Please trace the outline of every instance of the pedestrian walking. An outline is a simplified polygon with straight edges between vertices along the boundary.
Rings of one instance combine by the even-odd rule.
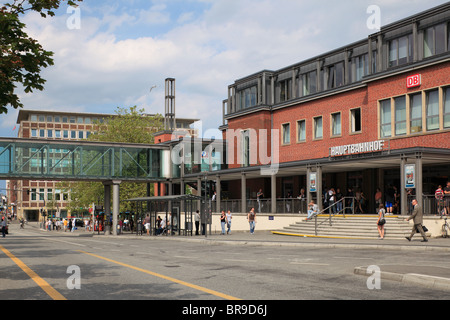
[[[405,219],[407,221],[413,220],[414,224],[412,231],[410,236],[405,238],[410,242],[412,238],[417,231],[421,234],[423,238],[422,242],[428,242],[428,240],[422,226],[423,222],[423,213],[422,209],[415,198],[412,201],[413,208],[414,208],[411,216],[410,217]]]
[[[0,226],[1,228],[2,236],[4,239],[6,235],[7,225],[7,221],[3,215],[2,220]]]
[[[145,220],[145,222],[144,223],[147,235],[150,235],[150,219],[149,214],[147,214]]]
[[[261,213],[261,199],[264,195],[262,191],[262,189],[259,189],[258,193],[257,191],[257,198],[258,208],[258,212]]]
[[[438,185],[438,187],[435,192],[436,207],[437,207],[438,214],[442,219],[442,216],[447,214],[444,200],[444,192],[441,185]]]
[[[450,214],[450,181],[448,181],[446,186],[443,190],[444,194],[445,204],[447,212],[447,214]]]
[[[220,219],[221,223],[221,227],[222,231],[221,234],[224,235],[225,235],[225,231],[226,219],[226,215],[224,211],[222,210]]]
[[[196,230],[195,235],[199,235],[199,231],[200,215],[199,210],[196,210],[194,217],[195,225]]]
[[[232,215],[229,209],[226,215],[227,227],[227,234],[231,234],[231,223]]]
[[[384,226],[386,222],[385,218],[385,214],[386,212],[382,203],[380,203],[378,207],[378,214],[377,227],[379,235],[379,239],[382,240],[384,239],[384,234],[385,234],[384,230]]]
[[[254,233],[256,221],[256,214],[254,210],[254,208],[252,208],[247,217],[247,218],[249,222],[250,230],[250,234],[252,234],[253,236]]]

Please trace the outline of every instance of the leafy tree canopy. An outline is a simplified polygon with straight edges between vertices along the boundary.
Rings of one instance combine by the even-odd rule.
[[[154,133],[163,130],[163,118],[161,114],[151,115],[145,114],[143,109],[139,110],[135,106],[128,109],[118,107],[116,110],[116,115],[106,117],[103,119],[94,123],[95,130],[89,137],[89,141],[117,142],[150,144],[154,144]],[[88,208],[90,204],[95,203],[103,202],[104,196],[104,187],[102,183],[82,182],[61,182],[59,186],[65,192],[70,194],[70,200],[69,208],[72,212],[77,211],[81,208]],[[126,199],[146,196],[147,188],[146,184],[139,183],[123,182],[120,186],[120,192],[121,198]],[[132,210],[129,203],[121,203],[120,211]]]
[[[28,36],[24,30],[26,25],[20,21],[20,16],[24,14],[28,11],[34,11],[39,13],[44,18],[55,15],[55,10],[59,8],[62,3],[66,1],[68,5],[76,6],[76,2],[80,2],[83,0],[15,0],[11,3],[7,3],[0,7],[0,113],[8,113],[7,106],[15,108],[24,107],[16,93],[18,83],[23,86],[26,93],[44,89],[45,80],[40,75],[42,69],[54,64],[53,57],[53,52],[47,51],[34,39]]]

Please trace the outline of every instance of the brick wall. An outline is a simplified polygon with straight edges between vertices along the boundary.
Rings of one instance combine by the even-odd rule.
[[[404,73],[368,83],[366,87],[356,89],[273,111],[273,129],[280,129],[280,137],[279,158],[281,163],[300,160],[317,159],[328,157],[330,147],[378,140],[378,101],[383,99],[426,90],[450,84],[450,62],[446,62],[412,72]],[[441,148],[450,148],[450,129],[440,131],[428,132],[400,137],[394,137],[386,140],[390,140],[385,144],[391,149],[399,149],[419,146]],[[257,130],[266,128],[270,133],[271,123],[271,113],[267,111],[261,111],[228,120],[228,129],[234,130],[252,128]],[[361,131],[357,133],[351,133],[351,110],[355,108],[361,108]],[[331,114],[341,111],[341,136],[331,137]],[[313,139],[313,119],[318,116],[322,116],[323,139]],[[406,89],[406,77],[418,73],[422,75],[422,86],[414,88]],[[306,141],[297,143],[297,120],[304,119],[306,124]],[[290,144],[282,146],[282,127],[283,123],[290,123]],[[235,155],[231,168],[235,168],[241,166],[236,163],[237,146],[235,146]]]

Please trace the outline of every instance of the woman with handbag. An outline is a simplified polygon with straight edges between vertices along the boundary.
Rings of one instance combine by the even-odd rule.
[[[379,216],[377,222],[377,226],[379,235],[379,239],[382,240],[384,239],[384,226],[386,222],[385,217],[385,210],[383,204],[379,204],[378,210],[378,214]]]

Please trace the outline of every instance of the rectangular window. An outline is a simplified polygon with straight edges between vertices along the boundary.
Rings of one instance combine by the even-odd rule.
[[[71,139],[76,139],[76,131],[71,131]]]
[[[61,131],[59,130],[55,130],[55,138],[61,138]]]
[[[47,137],[49,138],[53,138],[53,130],[49,129],[48,131],[47,129]]]
[[[62,122],[64,123],[68,123],[68,117],[64,116],[62,118]]]
[[[58,123],[61,122],[60,116],[55,116],[54,118],[54,122]]]
[[[331,115],[332,119],[332,136],[340,136],[341,134],[341,113],[336,113]]]
[[[413,49],[412,51],[413,46],[412,33],[411,35],[405,36],[389,41],[389,67],[393,67],[405,64],[413,60],[412,53],[413,55]]]
[[[435,55],[440,54],[445,52],[445,42],[446,28],[445,24],[440,24],[435,26],[428,28],[424,31],[424,58],[429,57]]]
[[[389,42],[389,65],[390,67],[397,66],[398,62],[398,40],[396,39]]]
[[[78,117],[77,119],[77,123],[81,124],[85,122],[84,121],[83,117]]]
[[[68,130],[64,130],[63,133],[63,138],[68,139],[69,137],[69,131]]]
[[[74,117],[70,117],[69,119],[69,123],[76,123],[76,118]]]
[[[37,137],[37,129],[31,129],[31,137]]]
[[[45,189],[41,188],[40,190],[39,188],[39,200],[42,201],[45,199]]]
[[[395,109],[395,135],[402,135],[406,134],[406,98],[407,97],[403,96],[402,97],[398,97],[394,99]]]
[[[368,54],[364,54],[353,59],[353,62],[355,66],[355,76],[354,81],[360,81],[364,76],[368,74],[369,68]]]
[[[30,192],[31,196],[31,200],[33,201],[36,201],[37,197],[36,199],[36,189],[31,189],[31,194]]]
[[[301,142],[306,140],[306,121],[304,120],[301,120],[297,121],[297,141],[300,142]]]
[[[415,133],[422,132],[422,96],[419,92],[419,94],[415,94],[410,96],[410,131],[412,134]]]
[[[328,67],[327,70],[328,77],[327,82],[327,88],[325,89],[330,89],[342,86],[344,85],[344,78],[345,80],[344,73],[344,62],[340,62]],[[325,72],[324,75],[325,77]]]
[[[290,124],[288,123],[282,125],[282,138],[283,144],[290,144]]]
[[[78,133],[78,137],[79,139],[83,139],[84,137],[84,132],[83,131],[79,131]]]
[[[450,87],[448,87],[444,89],[443,106],[443,112],[444,112],[443,116],[444,128],[450,128]]]
[[[314,139],[322,139],[323,137],[323,123],[321,115],[320,117],[318,117],[314,118]]]
[[[361,115],[361,110],[362,109],[359,108],[351,110],[351,115],[350,113],[351,119],[351,133],[356,133],[361,132],[362,128]]]
[[[316,93],[317,91],[317,83],[316,85],[317,79],[317,71],[313,71],[306,74],[303,74],[302,79],[303,89],[303,96]]]
[[[47,189],[47,199],[48,201],[52,201],[53,200],[53,196],[52,189]]]
[[[51,116],[47,116],[47,120],[45,121],[49,122],[53,122],[53,117]]]
[[[252,107],[257,105],[257,87],[255,86],[251,86],[253,87],[247,88],[242,90],[237,93],[237,105],[238,103],[237,109],[240,110]]]
[[[291,79],[285,79],[287,80],[280,81],[278,85],[279,87],[279,102],[281,102],[288,101],[290,98],[291,100],[292,93],[291,95],[292,81]]]
[[[41,138],[45,138],[45,130],[44,129],[40,129],[39,132],[39,137]]]
[[[438,90],[433,90],[426,93],[426,121],[427,125],[426,130],[429,131],[434,130],[438,130],[439,128],[439,95]]]
[[[446,30],[446,25],[444,24],[440,24],[435,27],[435,45],[436,51],[435,49],[435,54],[440,54],[445,52],[446,50],[445,46]]]
[[[344,71],[344,63],[342,62],[340,62],[335,65],[335,74],[336,72],[335,79],[335,87],[339,87],[344,85],[345,80]]]
[[[381,137],[390,137],[391,135],[391,101],[392,100],[388,99],[380,102],[380,133]]]
[[[447,37],[448,35],[447,44],[447,51],[450,51],[450,23],[448,24],[447,25]]]
[[[336,87],[334,86],[335,80],[335,67],[333,66],[331,66],[327,68],[328,70],[327,75],[328,73],[328,78],[327,85],[326,89],[330,89]],[[326,73],[323,73],[324,77]],[[324,81],[325,83],[325,80]]]
[[[31,115],[30,117],[30,121],[35,122],[37,122],[38,118],[37,115]]]

